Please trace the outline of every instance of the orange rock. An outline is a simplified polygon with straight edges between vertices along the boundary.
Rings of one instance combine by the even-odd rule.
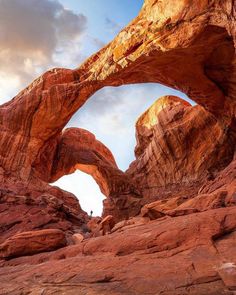
[[[148,218],[137,216],[138,217],[133,217],[127,220],[124,220],[117,223],[115,225],[112,229],[111,231],[112,233],[118,231],[123,231],[125,229],[134,227],[145,224],[149,222]]]
[[[93,217],[88,221],[87,226],[92,233],[94,233],[97,229],[102,220],[102,218],[100,217]]]
[[[115,289],[115,294],[127,294],[127,284],[129,288],[129,294],[156,294],[160,293],[167,294],[209,294],[230,294],[227,286],[232,287],[234,282],[228,271],[221,268],[226,262],[228,266],[235,264],[235,244],[236,214],[235,207],[221,208],[179,217],[159,219],[144,224],[140,224],[124,227],[119,231],[100,237],[85,240],[79,245],[70,246],[58,250],[53,253],[41,253],[31,257],[22,257],[10,260],[2,263],[0,269],[1,290],[5,292],[13,291],[17,294],[17,288],[21,287],[22,292],[30,291],[36,293],[40,281],[44,282],[43,289],[48,292],[63,292],[68,294],[90,292],[105,294],[112,294]],[[31,281],[37,269],[37,282]],[[27,272],[23,266],[27,264]],[[22,287],[22,278],[25,283]],[[226,271],[223,275],[222,270]]]
[[[180,197],[176,197],[174,198],[156,201],[151,203],[149,203],[142,207],[141,211],[141,215],[144,217],[149,217],[151,220],[160,218],[166,215],[166,212],[178,208],[180,204],[181,204],[186,201],[186,198]]]
[[[67,236],[68,236],[78,231],[78,227],[82,227],[87,222],[88,218],[87,214],[84,213],[80,207],[77,199],[71,194],[54,187],[53,189],[49,186],[43,186],[37,188],[23,188],[23,192],[27,195],[17,195],[14,191],[0,190],[0,243],[20,232],[24,231],[35,231],[43,229],[59,229],[65,232]],[[10,188],[14,189],[15,184],[13,181]],[[28,192],[24,190],[27,189]]]
[[[37,253],[51,251],[65,246],[67,242],[66,241],[65,235],[61,230],[55,229],[49,229],[45,230],[27,232],[23,232],[15,235],[6,240],[5,242],[0,245],[0,258],[7,258],[23,256],[35,254]]]
[[[168,96],[156,101],[138,120],[136,124],[136,132],[137,144],[135,149],[136,159],[130,166],[127,172],[131,177],[134,183],[143,196],[148,200],[152,200],[156,197],[162,198],[160,188],[165,187],[167,192],[169,186],[176,186],[185,191],[187,186],[193,186],[196,194],[202,182],[204,182],[222,167],[227,166],[233,158],[235,145],[227,130],[218,122],[214,116],[207,112],[200,106],[192,106],[181,99],[176,97]],[[169,188],[169,198],[178,191],[174,188]]]
[[[77,233],[72,236],[72,237],[74,244],[79,244],[84,240],[84,236],[81,234]]]
[[[140,195],[129,176],[120,170],[118,168],[112,154],[108,148],[95,138],[93,134],[86,130],[77,128],[69,128],[64,131],[58,141],[52,161],[54,167],[48,167],[48,161],[44,161],[47,156],[47,149],[44,154],[43,152],[34,167],[34,174],[39,178],[49,182],[53,182],[64,175],[73,173],[77,169],[91,175],[99,185],[100,189],[104,195],[111,199],[112,202],[119,203],[120,205],[119,212],[117,209],[115,216],[117,220],[125,217],[121,210],[131,206],[131,203],[135,202],[139,203]],[[103,215],[107,215],[110,213],[107,208]],[[48,152],[51,152],[50,148]],[[49,155],[50,158],[53,155]]]
[[[236,69],[235,55],[236,33],[234,1],[228,0],[223,1],[171,0],[166,1],[146,0],[138,16],[109,44],[87,60],[81,67],[73,70],[61,69],[50,70],[36,80],[12,100],[0,107],[0,236],[2,257],[10,258],[16,256],[36,254],[31,257],[22,257],[0,262],[0,277],[1,291],[5,294],[31,293],[66,294],[161,294],[165,295],[202,294],[230,294],[235,288],[234,278],[236,214],[235,209],[235,195],[236,163],[235,159]],[[103,87],[147,82],[161,83],[184,92],[199,105],[193,107],[176,97],[165,97],[151,107],[137,122],[137,136],[136,159],[126,173],[121,172],[116,166],[113,156],[106,147],[87,131],[80,129],[63,130],[70,118],[95,92]],[[142,206],[153,201],[168,199],[167,204],[158,203],[147,206],[143,213],[153,220],[159,213],[169,215],[149,222],[145,219],[124,221],[113,228],[110,234],[83,240],[80,244],[62,248],[52,253],[35,253],[49,251],[65,245],[65,234],[70,242],[74,233],[78,233],[88,220],[88,216],[82,211],[76,198],[70,194],[47,184],[66,174],[72,173],[76,168],[92,175],[106,195],[103,216],[112,215],[115,222],[139,214]],[[110,231],[112,220],[109,216],[101,225],[100,232],[104,234]],[[187,198],[186,203],[177,204],[175,197]],[[35,231],[52,227],[51,234]]]
[[[97,236],[105,235],[110,233],[115,224],[115,221],[113,216],[109,215],[104,218],[99,220],[94,218],[93,221],[91,219],[89,223],[88,222],[88,227],[92,230],[93,236],[99,237]]]
[[[60,69],[54,69],[47,72],[22,91],[11,101],[3,105],[0,109],[0,123],[1,127],[0,146],[0,166],[8,173],[12,172],[19,178],[27,182],[30,178],[33,171],[32,167],[37,163],[39,158],[46,160],[49,170],[52,166],[58,139],[62,136],[61,132],[72,116],[94,92],[105,86],[116,86],[129,83],[156,82],[184,91],[189,97],[217,116],[225,128],[231,129],[235,112],[235,102],[233,98],[236,92],[234,80],[235,70],[235,54],[234,50],[235,32],[235,24],[234,17],[224,17],[233,14],[232,0],[209,2],[203,0],[199,6],[199,1],[181,0],[177,6],[175,0],[165,2],[146,0],[144,5],[138,17],[123,30],[118,35],[110,44],[91,57],[79,68],[74,70]]]
[[[103,235],[105,235],[111,232],[111,231],[115,224],[114,217],[110,215],[106,216],[101,222],[100,225]]]
[[[235,79],[235,28],[234,13],[232,1],[198,1],[182,0],[177,3],[173,0],[163,2],[146,0],[140,14],[108,45],[92,56],[79,68],[73,70],[63,69],[54,69],[47,72],[22,91],[11,101],[0,107],[0,165],[3,171],[3,184],[10,174],[16,178],[26,188],[34,178],[35,183],[40,180],[48,182],[79,169],[91,174],[99,184],[101,189],[108,196],[104,216],[111,213],[116,220],[139,214],[141,206],[139,198],[145,196],[148,202],[157,195],[156,186],[170,184],[175,186],[176,182],[181,182],[181,186],[188,185],[189,179],[198,181],[199,177],[205,177],[208,169],[222,170],[232,159],[235,142],[235,96],[236,92]],[[132,169],[127,173],[123,173],[115,167],[113,158],[110,152],[90,134],[86,131],[70,130],[63,132],[64,127],[71,117],[85,102],[90,96],[103,87],[142,82],[157,82],[183,91],[192,99],[203,107],[192,108],[185,103],[179,106],[179,98],[173,103],[162,101],[162,111],[156,114],[169,129],[164,132],[159,123],[159,130],[162,134],[159,149],[155,144],[151,151],[144,151],[147,143],[147,134],[155,130],[158,124],[139,136],[140,144],[136,151],[138,158],[142,150],[145,156],[137,161],[142,166],[146,163],[147,172],[144,168]],[[154,166],[159,169],[155,171],[151,168],[153,156],[161,160]],[[98,161],[95,151],[104,158]],[[68,152],[76,150],[80,146],[79,154]],[[172,108],[172,104],[176,106],[169,113],[164,110]],[[190,157],[195,147],[199,149]],[[166,156],[161,148],[167,148]],[[83,145],[79,139],[83,135]],[[183,126],[183,134],[179,132]],[[147,186],[147,192],[143,188]],[[210,111],[213,115],[206,112]]]

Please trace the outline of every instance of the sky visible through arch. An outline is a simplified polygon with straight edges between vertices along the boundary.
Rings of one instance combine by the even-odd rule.
[[[0,104],[9,100],[34,79],[45,71],[53,67],[60,67],[75,68],[88,57],[113,39],[121,29],[127,25],[138,13],[142,6],[144,0],[62,0],[58,1],[50,0],[0,0]],[[140,84],[123,86],[116,88],[108,87],[98,91],[73,117],[67,126],[72,127],[81,127],[93,132],[99,140],[103,142],[113,153],[120,169],[125,170],[134,158],[134,150],[135,142],[134,127],[136,119],[160,96],[172,94],[187,99],[184,94],[158,84]],[[69,176],[65,176],[55,183],[59,186],[73,193],[79,198],[82,208],[88,212],[93,209],[94,215],[101,214],[103,196],[94,180],[89,176],[81,172],[77,172]]]

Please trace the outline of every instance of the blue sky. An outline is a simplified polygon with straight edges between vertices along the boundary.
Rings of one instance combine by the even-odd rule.
[[[71,9],[76,12],[84,14],[88,20],[88,34],[90,34],[94,37],[96,37],[104,41],[104,42],[108,42],[112,40],[114,36],[114,32],[111,31],[107,25],[107,19],[116,24],[121,28],[125,27],[139,12],[143,4],[143,0],[86,0],[88,1],[80,0],[61,0],[60,2],[67,8]]]
[[[143,0],[89,0],[85,1],[79,0],[60,0],[61,3],[67,8],[72,10],[77,13],[83,13],[87,18],[87,28],[86,35],[84,39],[83,48],[84,58],[88,57],[102,47],[98,43],[106,44],[112,40],[116,34],[130,22],[139,12],[143,4]]]
[[[88,57],[114,38],[119,31],[124,27],[137,15],[143,4],[143,0],[62,0],[58,1],[50,0],[0,0],[0,25],[1,29],[0,40],[0,103],[7,101],[39,75],[51,67],[60,67],[75,68]],[[113,153],[120,169],[125,171],[134,159],[135,133],[134,125],[138,117],[158,98],[164,95],[174,94],[187,99],[185,95],[174,90],[157,84],[141,84],[137,85],[131,85],[114,88],[108,87],[101,90],[92,97],[85,104],[71,119],[67,127],[79,127],[84,128],[94,133],[98,139],[108,146]],[[101,214],[103,196],[94,180],[90,176],[78,171],[73,174],[62,178],[55,184],[73,193],[79,198],[82,208],[88,212],[93,209],[95,215]],[[14,17],[14,25],[10,20]]]

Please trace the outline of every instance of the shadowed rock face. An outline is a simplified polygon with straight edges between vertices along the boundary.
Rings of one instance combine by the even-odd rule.
[[[235,2],[230,0],[221,1],[173,0],[164,1],[146,0],[140,14],[109,44],[90,58],[79,68],[73,70],[63,69],[54,69],[45,73],[9,102],[0,107],[0,248],[5,251],[3,257],[20,256],[9,261],[1,260],[0,283],[4,294],[51,294],[55,293],[68,294],[194,294],[232,294],[236,288],[235,277],[235,236],[236,172],[235,149],[236,127],[236,70],[235,53],[236,37]],[[78,128],[63,129],[71,117],[93,93],[105,86],[114,86],[143,82],[159,82],[184,92],[199,105],[193,107],[177,97],[164,97],[159,100],[138,119],[136,126],[137,145],[135,151],[136,159],[125,173],[119,170],[110,151],[89,132]],[[135,216],[103,231],[105,236],[88,239],[88,216],[83,212],[74,196],[48,184],[67,174],[73,173],[77,168],[92,175],[106,196],[103,215],[117,221]],[[52,246],[40,245],[44,230],[64,232],[57,242],[52,237]],[[73,244],[73,234],[81,234],[86,238],[80,244],[63,248],[52,253],[42,253],[28,257],[19,257]],[[23,236],[23,245],[13,247]],[[31,240],[37,246],[27,248]],[[98,226],[102,226],[104,219]]]

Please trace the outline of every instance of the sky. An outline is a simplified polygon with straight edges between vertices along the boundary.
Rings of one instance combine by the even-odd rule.
[[[0,104],[9,100],[41,74],[50,68],[57,67],[75,68],[79,66],[85,59],[111,41],[123,27],[127,25],[138,13],[142,6],[144,0],[27,0],[0,0]],[[107,87],[99,91],[88,100],[85,104],[71,119],[66,127],[79,127],[84,128],[95,134],[97,138],[105,144],[112,152],[120,169],[125,171],[134,159],[135,135],[135,121],[156,99],[164,95],[176,95],[183,98],[188,99],[184,94],[159,84],[140,84],[117,87],[118,88]],[[102,201],[105,197],[101,193],[98,186],[92,177],[78,171],[73,174],[63,177],[54,184],[73,193],[79,200],[82,208],[88,212],[93,211],[95,215],[100,215],[102,211]]]

